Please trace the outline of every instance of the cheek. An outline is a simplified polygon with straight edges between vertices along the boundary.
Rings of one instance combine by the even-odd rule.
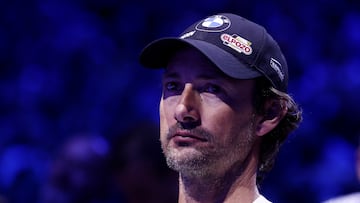
[[[242,131],[248,128],[248,127],[251,123],[252,112],[250,111],[243,111],[239,112],[235,111],[231,108],[228,106],[223,106],[225,107],[217,108],[213,108],[209,111],[203,112],[207,115],[203,115],[209,119],[203,119],[203,123],[205,128],[207,128],[212,131],[217,135],[228,135]],[[220,136],[225,139],[226,136]]]
[[[166,133],[167,125],[168,127],[167,122],[165,118],[166,117],[165,115],[163,101],[162,99],[160,102],[159,108],[160,124],[160,134],[162,138],[162,135]]]
[[[211,119],[207,119],[207,123],[205,119],[203,120],[205,125],[209,127],[209,128],[213,128],[214,132],[216,132],[216,134],[222,134],[226,133],[226,130],[231,128],[230,127],[234,122],[234,113],[230,110],[229,109],[217,110],[214,109],[212,114],[207,116],[207,117]]]
[[[173,122],[176,120],[172,118],[174,117],[173,115],[169,110],[168,104],[162,99],[161,99],[159,107],[160,125],[160,131],[161,139],[166,136],[167,133],[170,126],[173,125]],[[174,121],[172,121],[173,119]]]

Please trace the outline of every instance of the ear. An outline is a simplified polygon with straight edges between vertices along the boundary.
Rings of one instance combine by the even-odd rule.
[[[262,136],[268,133],[276,127],[280,122],[283,118],[287,112],[287,109],[284,100],[280,100],[272,99],[266,102],[264,107],[265,109],[265,114],[259,117],[256,130],[256,135],[261,136]]]

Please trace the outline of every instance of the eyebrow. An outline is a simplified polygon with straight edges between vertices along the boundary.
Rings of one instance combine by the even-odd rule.
[[[226,77],[220,73],[204,73],[206,74],[201,74],[196,76],[196,78],[206,80],[222,80],[226,79]],[[178,73],[176,72],[164,72],[163,77],[164,78],[176,78],[180,77]]]
[[[202,74],[198,76],[198,78],[208,80],[223,80],[224,78],[222,75],[218,74]]]
[[[167,77],[168,78],[175,78],[179,77],[179,74],[175,72],[173,72],[165,71],[163,75],[163,78]]]

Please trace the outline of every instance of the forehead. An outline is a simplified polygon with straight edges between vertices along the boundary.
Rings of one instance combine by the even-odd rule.
[[[184,73],[192,75],[199,74],[208,75],[214,77],[222,77],[227,78],[228,76],[226,75],[218,68],[205,56],[199,51],[194,48],[192,48],[188,47],[180,50],[174,54],[174,55],[169,61],[168,65],[165,70],[165,74],[170,74],[174,72],[179,73]]]

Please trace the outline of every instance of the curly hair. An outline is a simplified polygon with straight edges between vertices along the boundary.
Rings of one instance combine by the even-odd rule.
[[[266,174],[273,168],[275,160],[281,146],[284,142],[290,133],[297,128],[302,120],[302,111],[292,97],[288,94],[280,91],[272,87],[269,81],[265,77],[261,77],[256,79],[256,83],[254,95],[254,105],[256,114],[261,115],[266,115],[265,103],[270,100],[279,101],[280,107],[282,109],[286,108],[287,111],[283,118],[277,126],[271,131],[262,137],[262,142],[261,142],[259,158],[257,178],[257,184],[259,185],[263,180]]]

